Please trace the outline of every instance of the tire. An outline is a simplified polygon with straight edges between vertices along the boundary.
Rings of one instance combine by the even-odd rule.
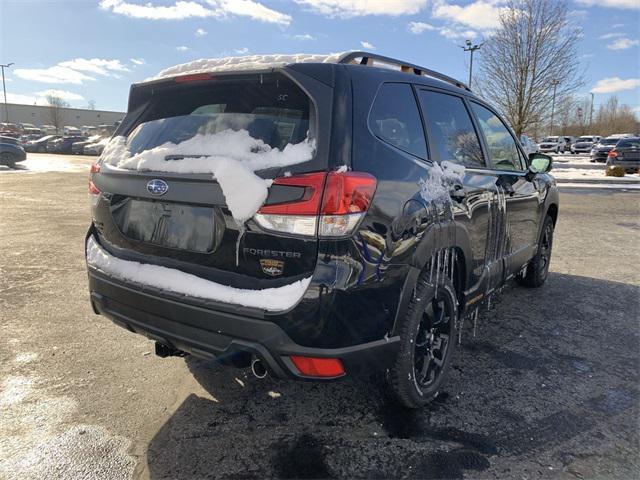
[[[14,168],[16,162],[15,158],[13,154],[9,152],[4,152],[0,154],[0,165],[4,165],[9,167],[10,168]]]
[[[387,374],[387,384],[394,400],[401,406],[414,409],[423,407],[435,398],[445,379],[450,366],[452,355],[455,348],[455,330],[459,314],[457,297],[452,281],[446,277],[439,279],[436,297],[433,286],[428,282],[429,278],[424,273],[419,277],[414,296],[411,301],[406,314],[399,325],[400,349],[394,365]]]
[[[533,258],[526,267],[525,274],[520,273],[516,276],[516,280],[520,285],[528,287],[540,287],[546,281],[552,252],[554,226],[552,216],[546,215],[538,244],[538,250]]]

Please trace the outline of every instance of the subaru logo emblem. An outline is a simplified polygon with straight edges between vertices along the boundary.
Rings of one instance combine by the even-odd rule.
[[[164,181],[159,179],[155,179],[148,182],[146,186],[148,192],[154,195],[164,195],[168,190],[168,184]]]

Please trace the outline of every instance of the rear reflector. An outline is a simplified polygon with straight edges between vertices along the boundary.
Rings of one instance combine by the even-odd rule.
[[[345,373],[341,360],[336,358],[321,358],[297,356],[290,356],[291,360],[302,375],[317,377],[336,377],[344,375]]]
[[[273,185],[291,186],[304,188],[303,195],[295,201],[263,206],[253,218],[263,228],[274,231],[307,236],[339,237],[349,235],[353,232],[368,209],[375,192],[377,182],[374,176],[360,172],[334,172],[326,173],[322,172],[275,178]]]
[[[96,163],[95,163],[91,165],[90,170],[89,183],[88,187],[90,195],[98,195],[101,193],[92,180],[91,177],[92,174],[100,172],[100,165]]]

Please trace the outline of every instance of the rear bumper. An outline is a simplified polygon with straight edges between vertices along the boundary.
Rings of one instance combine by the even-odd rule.
[[[313,357],[338,358],[342,361],[346,375],[357,376],[388,368],[395,360],[399,347],[399,336],[338,349],[305,347],[296,343],[275,323],[250,317],[242,314],[213,310],[177,301],[142,291],[134,286],[109,277],[100,272],[89,269],[89,284],[92,307],[97,314],[104,315],[118,325],[130,331],[147,336],[153,340],[199,357],[228,361],[240,353],[255,355],[263,360],[272,375],[279,378],[318,380],[332,380],[340,377],[323,378],[303,376],[293,364],[289,357],[293,355]]]

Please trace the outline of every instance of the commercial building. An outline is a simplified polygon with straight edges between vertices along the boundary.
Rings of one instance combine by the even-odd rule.
[[[29,123],[37,126],[54,124],[52,112],[50,106],[15,104],[11,103],[5,104],[0,102],[0,122],[6,122],[8,112],[8,122],[13,123]],[[60,108],[60,126],[76,126],[74,127],[105,125],[112,125],[116,122],[122,120],[125,115],[124,112],[70,108]]]

